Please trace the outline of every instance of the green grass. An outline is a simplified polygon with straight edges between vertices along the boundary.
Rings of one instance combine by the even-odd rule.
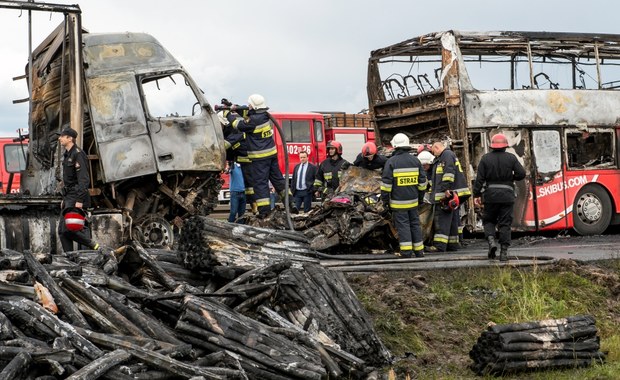
[[[373,318],[376,329],[385,344],[400,361],[393,367],[401,377],[406,373],[417,379],[480,379],[466,367],[472,362],[467,354],[489,322],[500,324],[540,320],[586,314],[595,316],[601,343],[601,351],[608,352],[607,363],[580,369],[545,371],[507,376],[516,379],[617,379],[620,375],[620,297],[611,290],[609,284],[596,282],[596,277],[571,270],[550,270],[543,268],[516,269],[505,267],[495,268],[445,270],[425,273],[427,289],[416,289],[408,285],[407,279],[410,273],[390,273],[370,278],[355,275],[350,281],[361,301]],[[607,269],[620,275],[620,265],[613,263]]]

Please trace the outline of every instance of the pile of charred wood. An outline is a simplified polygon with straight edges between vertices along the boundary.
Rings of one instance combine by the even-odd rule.
[[[100,267],[99,252],[80,251],[76,254],[51,256],[3,250],[0,310],[0,378],[29,379],[179,379],[184,378],[225,379],[286,379],[363,378],[375,369],[391,362],[392,357],[375,333],[370,319],[341,273],[328,270],[318,264],[302,233],[271,231],[197,217],[188,220],[182,232],[179,251],[144,249],[137,241],[114,252],[118,262],[118,271],[107,276]]]
[[[311,248],[327,253],[369,253],[373,250],[387,251],[394,250],[398,245],[397,235],[389,217],[386,217],[384,206],[380,199],[380,191],[381,177],[378,172],[352,166],[345,171],[340,179],[340,186],[336,194],[330,196],[319,206],[314,207],[308,213],[291,216],[295,231],[302,231],[310,243]],[[265,219],[259,219],[251,216],[247,217],[247,223],[254,226],[261,226],[276,229],[286,229],[288,226],[285,211],[277,205],[275,210]]]
[[[595,324],[595,319],[591,316],[575,316],[568,318],[530,322],[489,326],[487,331],[483,332],[469,354],[474,362],[470,368],[479,375],[493,374],[497,375],[523,371],[590,366],[594,362],[604,362],[605,354],[600,351],[600,342]]]

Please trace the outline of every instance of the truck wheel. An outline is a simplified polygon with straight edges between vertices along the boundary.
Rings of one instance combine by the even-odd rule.
[[[599,186],[594,186],[586,186],[580,190],[575,199],[573,209],[573,218],[574,230],[581,235],[600,235],[606,230],[610,223],[612,214],[612,205],[609,197],[606,191]]]
[[[140,241],[145,247],[152,248],[172,248],[174,241],[174,236],[172,227],[169,222],[159,215],[149,214],[136,223],[139,228],[135,230],[141,232]]]

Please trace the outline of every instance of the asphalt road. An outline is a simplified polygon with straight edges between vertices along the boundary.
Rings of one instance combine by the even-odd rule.
[[[554,264],[561,259],[569,259],[583,261],[592,261],[620,259],[620,233],[588,237],[574,236],[546,237],[542,236],[521,236],[515,238],[509,252],[510,260],[506,263],[487,259],[487,252],[488,244],[482,239],[466,239],[467,246],[457,252],[427,254],[424,258],[401,259],[391,255],[357,255],[353,256],[338,255],[331,259],[322,259],[321,263],[325,266],[337,270],[347,272],[370,272],[412,270],[425,270],[467,267],[509,266],[514,267]]]
[[[487,242],[481,237],[466,239],[467,246],[456,252],[428,254],[423,258],[402,259],[392,255],[381,254],[373,255],[335,255],[328,259],[322,259],[321,262],[324,266],[347,272],[414,270],[424,270],[457,267],[468,267],[511,266],[515,267],[552,264],[561,259],[568,259],[584,261],[591,261],[620,259],[620,227],[603,235],[591,236],[578,236],[570,233],[558,234],[535,235],[514,233],[512,244],[509,250],[510,261],[506,263],[487,259]],[[220,205],[211,216],[222,219],[226,218],[229,210],[228,205]]]

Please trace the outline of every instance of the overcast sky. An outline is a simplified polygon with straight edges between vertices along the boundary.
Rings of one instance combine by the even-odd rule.
[[[304,112],[309,111],[341,111],[355,113],[368,108],[366,90],[367,62],[371,51],[420,35],[450,29],[469,31],[510,30],[568,32],[619,33],[618,18],[620,7],[618,0],[601,1],[547,0],[446,0],[442,1],[400,0],[263,0],[259,1],[221,0],[216,2],[209,0],[85,0],[80,3],[83,27],[94,33],[117,32],[144,32],[153,35],[177,58],[204,91],[209,102],[216,105],[223,96],[239,104],[246,104],[248,94],[261,93],[272,111]],[[0,8],[0,47],[0,135],[13,136],[18,128],[27,127],[27,105],[12,105],[13,100],[28,97],[25,80],[14,82],[12,78],[23,74],[28,52],[28,14]],[[62,20],[62,15],[36,12],[33,16],[33,46],[37,46]],[[54,3],[75,4],[59,0]]]

